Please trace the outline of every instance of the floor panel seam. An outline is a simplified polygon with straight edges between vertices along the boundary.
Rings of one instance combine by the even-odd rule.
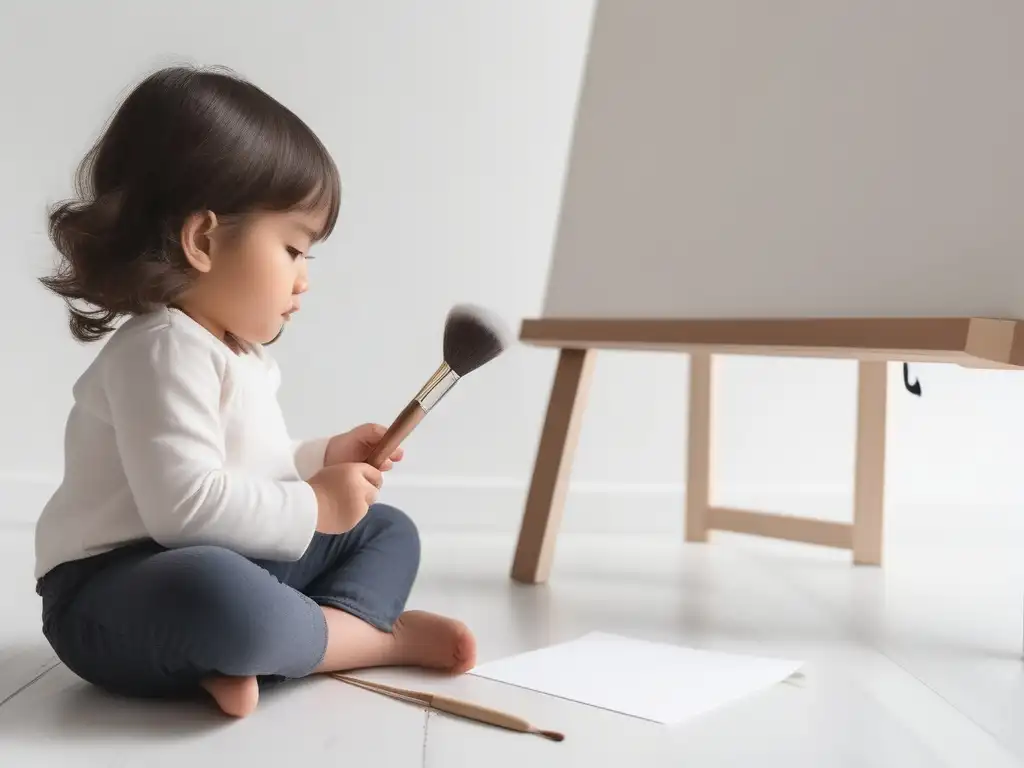
[[[1000,737],[955,704],[948,698],[905,666],[877,643],[858,633],[858,640],[867,648],[877,653],[909,677],[927,690],[934,696],[976,728],[990,738],[1013,759],[1020,760]],[[833,609],[826,601],[812,591],[805,588],[802,584],[783,573],[775,572],[776,576],[835,620],[842,621],[846,620],[837,609]],[[765,572],[774,572],[770,566],[759,558],[753,558],[758,568]]]
[[[428,732],[431,712],[428,708],[424,713],[425,715],[424,719],[423,736],[421,759],[422,768],[426,768],[427,764],[428,736]]]
[[[12,701],[17,696],[21,693],[26,690],[39,681],[52,670],[62,663],[58,660],[54,660],[33,678],[27,682],[0,701],[0,708]]]

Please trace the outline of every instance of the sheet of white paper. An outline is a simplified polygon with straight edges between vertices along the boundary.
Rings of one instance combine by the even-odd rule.
[[[787,678],[801,668],[801,661],[764,658],[713,652],[595,632],[573,641],[476,666],[471,674],[660,723],[674,724],[747,696]]]

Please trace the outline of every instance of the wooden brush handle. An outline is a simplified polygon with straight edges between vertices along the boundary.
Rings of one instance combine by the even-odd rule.
[[[403,441],[415,428],[424,417],[426,413],[416,400],[412,400],[390,426],[385,434],[369,455],[367,462],[378,470]]]
[[[467,702],[439,695],[431,695],[429,705],[434,708],[456,716],[520,732],[529,732],[533,729],[528,721],[503,712]]]
[[[333,677],[358,687],[410,702],[416,703],[425,706],[430,706],[431,694],[391,686],[381,683],[362,680],[338,673],[331,673]]]
[[[362,680],[335,671],[332,676],[360,688],[377,692],[389,697],[421,705],[459,717],[519,732],[536,734],[554,741],[563,741],[564,735],[558,732],[537,729],[524,719],[500,711],[463,701],[439,695],[391,686],[381,683]]]
[[[381,683],[362,680],[338,673],[334,673],[335,677],[360,687],[412,701],[460,717],[513,730],[526,732],[533,731],[532,726],[525,720],[497,710],[437,694],[433,694],[396,687]]]

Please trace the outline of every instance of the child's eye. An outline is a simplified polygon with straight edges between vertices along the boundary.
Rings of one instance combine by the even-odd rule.
[[[302,255],[301,251],[295,248],[291,247],[287,247],[287,251],[293,258],[297,258]]]

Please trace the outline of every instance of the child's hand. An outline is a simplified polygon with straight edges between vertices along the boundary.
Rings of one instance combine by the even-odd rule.
[[[357,462],[365,462],[370,453],[383,437],[387,430],[383,425],[369,423],[358,426],[347,432],[335,436],[331,438],[326,449],[324,466]],[[404,455],[404,450],[400,445],[381,467],[381,471],[388,471],[393,467],[393,463],[401,460]]]
[[[366,463],[344,463],[324,467],[308,481],[317,496],[318,506],[317,532],[329,534],[345,533],[355,527],[367,513],[368,509],[377,499],[382,482],[381,472]]]

